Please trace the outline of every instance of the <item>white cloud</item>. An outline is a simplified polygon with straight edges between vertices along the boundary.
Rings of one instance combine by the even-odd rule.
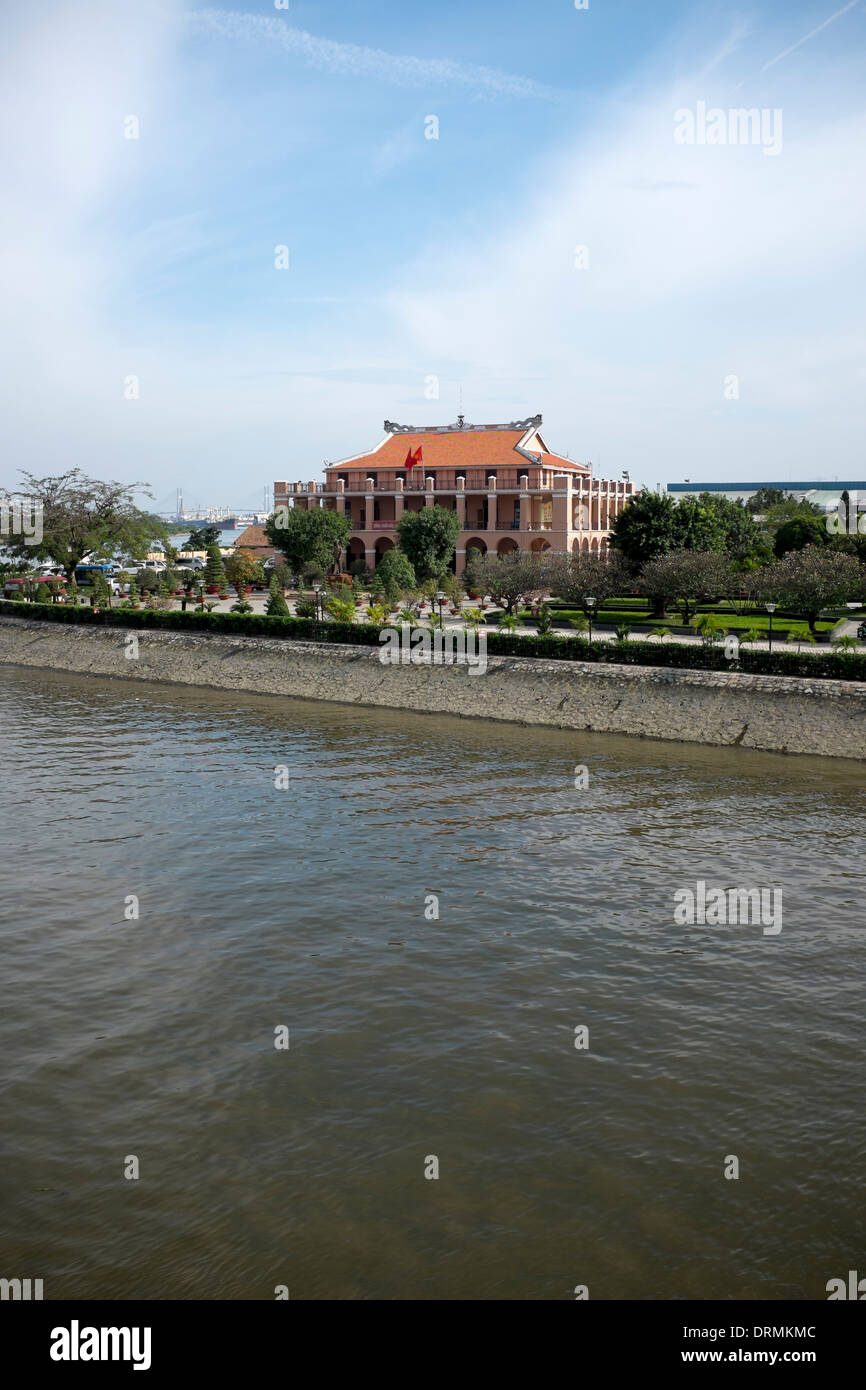
[[[525,189],[515,191],[513,218],[483,239],[455,236],[451,247],[429,247],[395,279],[390,298],[398,336],[437,373],[456,357],[475,366],[472,389],[483,393],[488,374],[515,381],[548,377],[536,404],[557,422],[551,433],[585,457],[605,446],[612,461],[641,475],[640,457],[656,451],[668,459],[696,450],[714,470],[813,468],[819,448],[851,450],[864,416],[854,385],[864,343],[850,289],[860,282],[859,256],[866,233],[866,181],[863,176],[866,123],[860,97],[845,91],[844,72],[812,69],[808,93],[788,84],[782,102],[785,119],[783,151],[770,159],[756,146],[678,146],[672,136],[674,111],[702,97],[714,104],[700,63],[694,81],[636,88],[641,100],[628,112],[533,171]],[[731,458],[731,438],[696,433],[694,411],[716,404],[727,371],[747,376],[737,420],[738,454]],[[787,410],[770,438],[755,413]],[[776,92],[753,87],[747,105],[773,103]],[[588,247],[589,269],[574,269],[573,250]],[[665,463],[657,462],[642,475],[665,476]],[[832,406],[835,421],[829,431],[820,414]]]
[[[262,153],[239,138],[229,157],[210,123],[225,110],[195,105],[213,75],[197,49],[195,75],[206,74],[179,122],[165,118],[189,79],[177,53],[186,18],[181,1],[119,7],[111,0],[30,13],[0,61],[0,78],[13,119],[0,143],[9,216],[0,254],[0,285],[7,316],[0,370],[7,464],[47,472],[72,462],[102,476],[152,477],[161,496],[182,482],[189,499],[238,502],[269,478],[315,477],[324,454],[337,459],[374,443],[384,417],[420,422],[453,420],[461,382],[467,419],[514,419],[543,410],[552,443],[616,476],[625,467],[637,478],[772,475],[856,472],[855,441],[862,437],[863,341],[856,260],[866,232],[865,127],[848,72],[814,61],[806,84],[779,64],[739,102],[784,107],[784,148],[776,159],[755,148],[678,147],[673,142],[673,112],[720,85],[743,50],[743,30],[705,48],[713,57],[677,86],[640,76],[595,106],[595,124],[525,171],[502,215],[467,197],[469,223],[454,215],[418,257],[403,265],[400,237],[386,285],[366,274],[359,257],[356,283],[293,283],[277,322],[265,295],[221,310],[223,275],[251,255],[229,215],[206,206],[195,183],[187,200],[157,194],[136,231],[117,235],[114,218],[128,191],[148,193],[143,161],[162,162],[155,128],[187,131],[203,161],[214,159],[228,189],[241,161]],[[348,71],[382,82],[409,81],[415,60],[305,37],[290,49],[321,72]],[[448,63],[427,65],[424,80],[457,81],[467,90],[531,96],[505,76]],[[192,257],[213,270],[200,323],[174,309],[168,290],[183,287]],[[383,180],[413,149],[409,127],[357,148]],[[248,16],[252,38],[278,44],[289,26]],[[722,378],[731,371],[741,377],[741,398],[731,409],[722,399]],[[121,383],[129,372],[141,376],[141,402],[124,402]],[[132,112],[142,117],[142,141],[123,140],[122,119]],[[424,399],[424,378],[440,376],[441,400]],[[573,269],[573,248],[589,246],[589,271]],[[185,150],[174,189],[194,162]]]
[[[558,100],[564,94],[536,81],[483,66],[459,63],[449,59],[425,59],[323,38],[292,26],[279,18],[257,16],[246,13],[207,9],[191,12],[189,22],[191,33],[234,41],[263,43],[275,46],[317,70],[333,74],[364,78],[406,87],[437,85],[471,88],[480,95],[551,100]]]

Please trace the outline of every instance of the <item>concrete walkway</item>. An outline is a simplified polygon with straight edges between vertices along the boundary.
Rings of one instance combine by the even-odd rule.
[[[702,640],[699,635],[672,634],[669,638],[658,638],[649,633],[632,629],[630,640],[664,644],[672,642],[699,645]],[[808,644],[789,643],[783,638],[773,640],[773,649],[779,651],[826,651],[834,649],[826,643]],[[230,612],[237,597],[233,594],[228,600],[220,600],[213,596],[208,596],[207,603],[215,603],[214,612]],[[248,596],[254,612],[262,614],[265,610],[268,598],[267,593],[253,593]],[[484,613],[487,621],[481,630],[499,631],[498,622],[499,609],[488,608]],[[838,635],[850,635],[856,638],[856,630],[860,619],[847,620]],[[615,634],[610,631],[599,631],[593,625],[593,640],[615,642]],[[538,630],[533,626],[521,625],[512,631],[517,635],[536,636]],[[467,626],[454,616],[445,616],[445,626],[449,628]],[[761,640],[748,645],[751,650],[769,650],[769,640]],[[558,627],[552,630],[558,635],[567,636],[574,635],[574,629]],[[356,610],[356,621],[363,621],[366,617],[366,605]],[[286,598],[290,613],[294,616],[296,599]],[[858,650],[866,651],[866,642],[858,644]],[[178,611],[181,606],[180,600],[174,600],[174,606]],[[188,601],[187,612],[195,605]],[[469,601],[465,607],[478,606]]]

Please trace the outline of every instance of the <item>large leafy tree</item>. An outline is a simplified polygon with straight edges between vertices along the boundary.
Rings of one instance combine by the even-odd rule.
[[[393,548],[383,555],[376,569],[376,574],[386,591],[394,592],[410,590],[416,588],[416,577],[414,569],[407,556],[399,549]]]
[[[746,503],[747,509],[754,514],[765,514],[772,508],[791,498],[791,494],[782,489],[763,487],[756,491]]]
[[[519,597],[547,587],[550,582],[550,564],[543,564],[537,555],[515,551],[501,557],[486,555],[473,566],[472,581],[473,587],[490,594],[495,603],[511,614]]]
[[[586,606],[586,596],[594,597],[598,604],[615,595],[631,589],[633,582],[622,557],[617,551],[611,551],[606,559],[597,554],[587,553],[557,554],[550,563],[550,585],[553,592],[564,601],[582,608]]]
[[[651,599],[656,613],[661,613],[667,605],[676,604],[680,609],[684,623],[688,623],[697,605],[726,595],[731,585],[731,569],[727,557],[717,552],[709,551],[680,550],[656,557],[642,568],[638,581],[639,590]]]
[[[685,498],[676,505],[675,528],[676,549],[720,552],[726,549],[727,531],[726,523],[716,503],[707,506],[701,499]]]
[[[781,558],[790,551],[803,550],[807,545],[822,546],[828,544],[830,537],[825,520],[821,517],[809,515],[797,515],[782,523],[776,531],[773,543],[773,549],[777,558]]]
[[[180,548],[186,551],[207,551],[210,546],[219,542],[221,533],[217,526],[209,525],[192,530],[186,543]]]
[[[110,561],[121,551],[135,560],[143,560],[154,541],[167,542],[167,534],[159,519],[138,507],[133,500],[136,493],[151,496],[150,490],[143,483],[123,483],[90,479],[77,467],[61,475],[38,478],[27,472],[22,472],[23,485],[13,493],[3,490],[0,494],[7,499],[24,498],[42,507],[43,539],[36,547],[16,536],[4,537],[4,549],[24,560],[49,560],[63,568],[68,582],[73,579],[76,566],[88,555],[97,561]]]
[[[724,529],[724,543],[723,548],[735,565],[740,568],[751,568],[770,557],[761,529],[756,523],[752,513],[741,500],[733,500],[719,493],[701,493],[697,500],[700,506],[717,515]]]
[[[317,507],[308,509],[280,507],[270,516],[264,528],[270,543],[282,552],[290,569],[299,574],[308,565],[316,564],[327,572],[334,567],[336,549],[344,549],[349,530],[349,520],[344,513]]]
[[[804,549],[790,551],[761,575],[760,594],[763,601],[772,600],[806,616],[812,631],[822,609],[863,598],[866,588],[864,584],[865,571],[854,556],[823,547],[808,545]]]
[[[414,512],[405,512],[397,524],[398,541],[400,548],[412,564],[418,583],[430,580],[441,580],[447,572],[454,553],[461,526],[457,513],[436,505]]]
[[[636,571],[651,559],[674,550],[722,551],[726,541],[725,524],[717,508],[705,505],[698,499],[685,499],[677,504],[671,495],[642,491],[634,496],[616,518],[612,527],[610,543]]]

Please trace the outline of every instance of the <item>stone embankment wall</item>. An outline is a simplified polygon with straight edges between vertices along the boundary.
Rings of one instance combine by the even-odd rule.
[[[138,631],[127,636],[123,629],[64,626],[0,617],[0,663],[72,673],[344,703],[431,712],[577,730],[590,730],[712,745],[737,745],[782,752],[866,759],[866,683],[565,662],[490,656],[485,674],[473,674],[467,665],[383,665],[378,649],[219,635]]]

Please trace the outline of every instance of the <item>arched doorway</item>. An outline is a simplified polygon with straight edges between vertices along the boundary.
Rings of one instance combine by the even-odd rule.
[[[513,538],[507,537],[499,541],[497,547],[497,555],[501,557],[519,551],[519,546]]]
[[[365,558],[365,548],[363,540],[357,537],[352,537],[347,541],[346,548],[346,561],[347,565],[358,560],[363,561]]]
[[[394,541],[386,536],[378,538],[375,545],[375,564],[378,566],[384,554],[394,548]]]

